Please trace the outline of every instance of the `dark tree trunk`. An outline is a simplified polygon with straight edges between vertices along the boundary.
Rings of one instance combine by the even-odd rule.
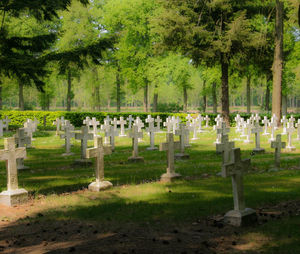
[[[188,100],[187,89],[185,85],[183,88],[183,102],[184,100],[183,107],[183,111],[186,112],[187,112],[187,102]]]
[[[287,95],[282,95],[282,115],[287,115]]]
[[[265,100],[265,109],[268,113],[270,110],[270,81],[271,77],[267,77],[266,92],[265,97],[266,95]]]
[[[3,106],[2,93],[2,83],[0,80],[0,110],[2,110]]]
[[[24,111],[24,100],[23,89],[24,87],[22,82],[20,82],[19,85],[19,109],[23,111]]]
[[[148,83],[147,81],[144,87],[144,112],[148,112]]]
[[[155,92],[153,98],[153,110],[151,111],[156,112],[157,112],[158,97],[158,92]]]
[[[71,111],[71,107],[72,95],[72,83],[71,70],[69,70],[68,73],[68,81],[67,96],[67,111]]]
[[[216,84],[217,83],[213,82],[212,87],[212,95],[213,109],[213,113],[216,114],[217,112],[217,103],[216,88]]]
[[[117,95],[116,93],[117,105],[117,112],[120,112],[121,110],[121,82],[120,71],[121,71],[119,66],[118,65],[118,70],[116,76],[116,91]]]
[[[272,104],[272,114],[276,115],[278,119],[278,125],[280,125],[281,113],[281,109],[282,101],[281,103],[282,89],[282,81],[283,59],[283,11],[284,5],[282,1],[278,0],[276,0],[276,7],[275,30],[275,48],[274,52],[273,71],[273,81]]]
[[[221,71],[222,91],[222,95],[221,99],[222,105],[222,115],[227,125],[229,126],[230,121],[229,120],[229,96],[228,77],[228,69],[229,65],[226,58],[225,60],[225,58],[224,54],[221,54]]]
[[[251,92],[250,88],[251,80],[251,76],[249,75],[247,75],[247,82],[246,89],[247,105],[247,112],[248,114],[251,113]]]
[[[203,110],[202,108],[204,114],[206,111],[207,100],[206,91],[206,82],[204,79],[203,84],[203,91],[204,89],[203,96]]]

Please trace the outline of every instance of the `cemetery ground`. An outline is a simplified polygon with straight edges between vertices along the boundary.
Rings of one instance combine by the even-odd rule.
[[[80,157],[80,142],[72,140],[74,156],[62,157],[64,140],[59,139],[54,132],[36,132],[32,149],[27,149],[28,158],[24,162],[30,168],[19,172],[19,185],[29,191],[30,199],[28,203],[11,208],[0,206],[0,253],[179,253],[300,253],[300,170],[299,159],[300,145],[297,140],[293,142],[297,149],[292,152],[283,151],[281,158],[281,171],[269,172],[274,163],[274,150],[267,141],[270,136],[261,136],[261,146],[267,150],[264,154],[253,154],[252,150],[255,146],[254,135],[251,144],[245,144],[241,141],[235,141],[235,147],[241,147],[242,159],[251,157],[252,172],[244,176],[246,206],[256,209],[259,218],[257,224],[242,228],[237,228],[223,224],[221,218],[225,213],[233,208],[231,178],[223,178],[217,175],[221,168],[221,155],[216,155],[214,141],[217,134],[211,129],[207,132],[198,134],[199,139],[186,150],[190,156],[190,160],[178,160],[175,164],[176,172],[181,174],[183,178],[172,183],[159,183],[159,178],[166,170],[166,152],[152,151],[145,150],[149,145],[149,136],[144,132],[144,142],[139,143],[139,154],[144,157],[144,163],[128,163],[126,159],[132,155],[131,139],[117,137],[115,153],[105,156],[105,179],[113,183],[113,188],[98,193],[88,191],[87,187],[94,179],[94,166],[85,167],[73,166],[74,160]],[[6,188],[6,178],[5,163],[0,163],[0,192]],[[156,145],[165,141],[165,133],[157,133],[156,138]],[[231,140],[237,137],[232,127],[230,135]],[[3,149],[3,138],[0,143]],[[285,134],[282,141],[286,141]],[[94,145],[90,140],[89,145]]]

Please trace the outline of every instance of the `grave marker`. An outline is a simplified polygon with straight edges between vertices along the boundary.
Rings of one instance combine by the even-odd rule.
[[[26,202],[28,198],[28,192],[24,189],[19,189],[18,184],[18,177],[17,164],[16,160],[22,158],[24,159],[26,156],[26,148],[22,147],[18,148],[15,148],[15,137],[9,138],[4,138],[4,150],[0,150],[0,160],[6,161],[7,183],[7,190],[0,193],[0,203],[9,206],[13,206],[22,203]]]
[[[207,114],[204,119],[206,122],[206,123],[205,127],[208,128],[209,126],[209,121],[210,119]]]
[[[126,137],[127,135],[125,133],[125,124],[128,122],[122,117],[121,116],[119,122],[118,120],[118,125],[120,125],[120,137]]]
[[[93,118],[89,121],[89,126],[92,126],[93,128],[93,133],[94,137],[98,136],[98,126],[100,123],[95,117],[91,117]]]
[[[255,134],[255,140],[256,146],[253,150],[254,152],[258,153],[262,153],[266,150],[265,149],[260,147],[260,133],[261,131],[262,133],[263,129],[259,124],[259,122],[255,122],[255,126],[253,128],[252,126],[251,132]]]
[[[12,121],[7,117],[9,116],[5,116],[5,117],[2,121],[5,128],[5,131],[9,131],[9,123]]]
[[[271,148],[275,148],[275,166],[278,168],[280,168],[280,159],[281,149],[286,147],[286,143],[281,141],[281,136],[279,133],[276,137],[276,141],[272,141],[271,144]]]
[[[161,132],[160,126],[162,122],[162,118],[161,120],[160,116],[156,116],[158,117],[155,119],[156,124],[157,122],[156,128],[156,132]]]
[[[293,127],[293,122],[289,122],[287,125],[286,131],[287,133],[287,144],[286,149],[289,151],[294,151],[296,149],[295,146],[292,145],[292,135],[295,130],[294,125]]]
[[[18,148],[21,148],[26,146],[29,147],[31,146],[31,141],[30,137],[25,135],[25,129],[23,128],[19,128],[14,136],[15,140],[15,142]],[[24,163],[24,158],[18,158],[17,161],[17,169],[20,170],[28,169],[30,167],[25,166]]]
[[[139,162],[144,161],[144,158],[138,155],[138,139],[143,137],[143,132],[142,132],[138,130],[138,126],[134,124],[132,127],[132,128],[128,134],[128,137],[132,139],[132,145],[133,149],[132,156],[128,158],[128,161],[133,162]]]
[[[112,154],[110,153],[112,152],[110,148],[111,147],[104,147],[102,143],[102,137],[97,136],[99,137],[94,137],[94,148],[90,148],[86,150],[87,158],[96,158],[96,167],[95,171],[96,181],[91,183],[88,187],[89,190],[92,191],[98,192],[105,189],[112,187],[112,183],[104,180],[104,155]],[[113,130],[113,125],[112,128]]]
[[[126,119],[128,122],[128,128],[129,130],[132,128],[132,124],[134,121],[134,117],[133,119],[132,115],[128,115],[130,116]]]
[[[233,141],[229,141],[228,135],[227,134],[222,136],[221,143],[217,144],[216,145],[216,149],[217,153],[222,153],[223,157],[222,155],[223,160],[223,164],[232,163],[233,161],[233,149],[235,145]]]
[[[222,176],[225,177],[232,176],[232,184],[234,205],[234,209],[226,213],[224,217],[224,222],[235,226],[240,226],[249,225],[256,221],[257,219],[256,213],[253,209],[245,207],[244,193],[243,180],[243,176],[245,172],[249,169],[251,165],[250,163],[250,159],[241,160],[240,148],[233,149],[234,159],[233,163],[224,164],[222,168]]]
[[[109,132],[108,130],[105,134],[105,136],[110,138],[110,146],[112,151],[116,150],[115,149],[115,137],[118,136],[119,136],[119,134],[118,130],[115,130],[114,126],[110,126]]]
[[[81,141],[81,158],[82,159],[74,161],[77,163],[86,165],[91,163],[86,157],[86,153],[88,140],[93,140],[93,134],[89,133],[89,127],[87,126],[82,126],[81,128],[81,132],[79,133],[75,133],[75,139]]]
[[[68,120],[66,120],[65,123],[64,127],[63,125],[64,134],[61,134],[60,137],[61,139],[65,139],[65,153],[62,154],[62,156],[69,156],[74,154],[75,153],[71,153],[71,138],[74,138],[75,136],[74,130],[74,126],[70,124],[70,121]]]
[[[264,116],[264,118],[262,122],[264,125],[264,133],[261,135],[269,135],[268,130],[269,121],[267,117],[268,116]]]
[[[149,116],[148,117],[146,120],[146,121],[148,124],[148,128],[145,130],[149,133],[150,137],[150,147],[145,148],[148,150],[157,150],[157,147],[155,147],[155,133],[157,130],[157,129],[154,125],[154,119]]]
[[[180,142],[180,152],[176,154],[175,153],[175,158],[178,159],[188,159],[189,157],[189,155],[187,154],[185,154],[185,137],[188,133],[188,132],[185,125],[181,123],[179,126],[179,129],[175,131],[175,135],[179,136]]]
[[[180,142],[174,142],[174,138],[173,133],[167,133],[166,136],[166,143],[161,143],[160,146],[160,151],[166,151],[167,153],[167,172],[161,176],[161,181],[165,182],[169,182],[173,180],[177,179],[181,177],[181,175],[177,173],[175,173],[174,164],[174,150],[179,149],[180,149]]]

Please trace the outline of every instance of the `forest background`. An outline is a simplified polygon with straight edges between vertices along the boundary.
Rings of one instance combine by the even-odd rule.
[[[190,1],[129,0],[33,1],[35,2],[5,0],[0,3],[1,26],[0,51],[0,109],[37,110],[115,111],[192,112],[226,112],[226,107],[230,107],[230,111],[259,112],[270,112],[272,108],[272,101],[280,105],[283,114],[300,111],[300,59],[299,0],[234,1],[230,0]],[[274,97],[274,87],[280,77],[280,99]],[[276,57],[283,66],[278,69],[276,65]],[[276,48],[281,39],[281,54]]]

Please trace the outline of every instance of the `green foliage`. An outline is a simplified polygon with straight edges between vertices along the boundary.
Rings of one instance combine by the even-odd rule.
[[[183,106],[181,106],[176,103],[158,103],[157,107],[157,111],[160,112],[178,112],[183,110]]]

